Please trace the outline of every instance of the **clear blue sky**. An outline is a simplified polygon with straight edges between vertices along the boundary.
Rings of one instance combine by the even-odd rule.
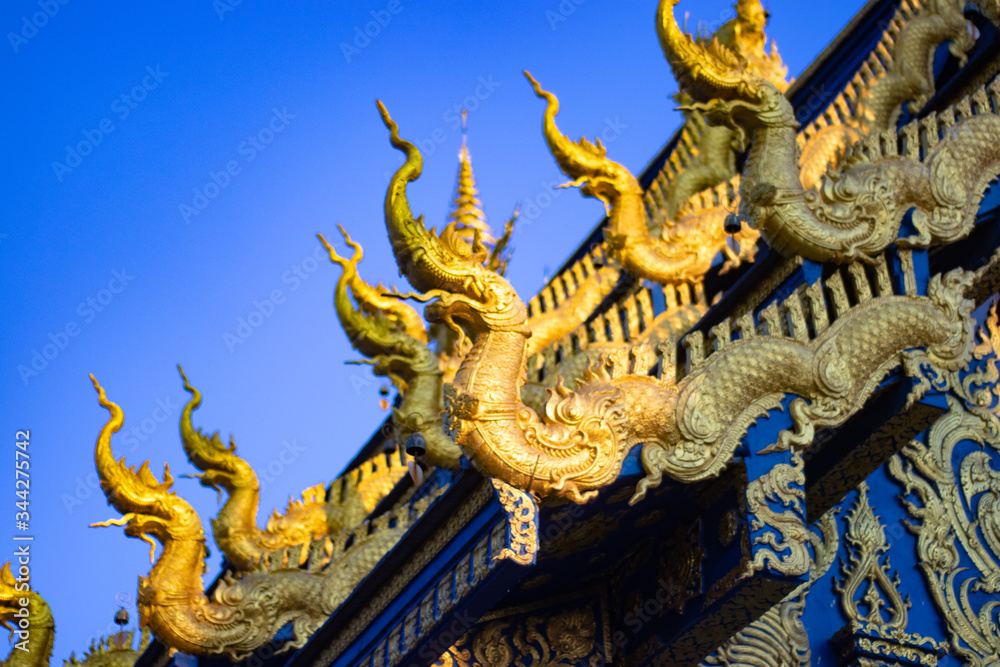
[[[335,239],[342,223],[367,250],[360,272],[369,279],[398,282],[381,219],[386,177],[399,163],[373,102],[382,98],[400,125],[402,136],[426,146],[424,176],[411,188],[413,209],[439,228],[445,220],[454,185],[460,141],[456,109],[468,104],[472,161],[487,215],[497,229],[518,203],[528,213],[514,239],[509,277],[527,299],[600,220],[604,208],[568,189],[551,199],[547,185],[561,179],[539,133],[543,106],[520,74],[525,67],[562,99],[561,127],[571,136],[609,134],[609,154],[638,173],[680,123],[669,96],[676,88],[653,31],[656,1],[577,0],[492,3],[369,0],[353,3],[264,3],[255,0],[133,3],[13,0],[0,10],[3,127],[6,141],[0,221],[3,327],[0,336],[0,422],[8,454],[0,454],[7,519],[0,518],[0,540],[14,546],[14,431],[31,429],[31,516],[33,584],[53,606],[57,627],[54,661],[85,649],[94,635],[111,631],[116,594],[126,590],[134,601],[137,576],[148,572],[148,549],[116,528],[90,529],[87,525],[117,515],[89,483],[95,438],[106,418],[87,377],[93,372],[142,438],[117,438],[116,451],[135,464],[149,458],[157,475],[168,460],[175,475],[191,471],[180,445],[176,421],[186,397],[174,365],[180,361],[205,398],[195,424],[235,436],[239,453],[260,469],[283,470],[262,492],[262,516],[311,484],[330,481],[385,416],[378,406],[378,379],[343,362],[354,357],[330,305],[338,270],[327,261],[313,262],[317,231]],[[861,0],[819,3],[773,0],[771,30],[793,75],[801,71],[862,5]],[[276,289],[282,300],[243,343],[225,340]],[[187,478],[174,484],[208,522],[217,508],[215,494]],[[683,2],[693,23],[726,18],[730,1]],[[355,37],[374,19],[389,20],[368,43]],[[288,442],[299,452],[289,465],[275,464]],[[206,582],[218,571],[219,555],[213,552]]]

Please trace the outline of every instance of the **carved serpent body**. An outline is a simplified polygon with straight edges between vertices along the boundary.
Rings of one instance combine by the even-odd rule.
[[[156,540],[164,547],[147,577],[140,577],[138,599],[140,623],[170,647],[194,655],[225,655],[237,661],[270,640],[286,624],[292,623],[294,637],[279,650],[301,647],[385,552],[396,542],[409,523],[402,517],[391,529],[388,522],[378,530],[355,531],[353,546],[334,552],[334,560],[322,571],[317,567],[303,571],[290,562],[287,568],[271,572],[256,570],[220,580],[211,600],[205,595],[202,580],[205,557],[205,538],[198,515],[188,503],[170,490],[173,481],[167,465],[162,483],[158,482],[144,462],[137,471],[114,459],[110,443],[112,434],[121,429],[124,419],[121,409],[106,398],[105,391],[94,381],[101,404],[111,413],[108,422],[103,426],[95,448],[95,462],[101,486],[109,502],[123,516],[94,526],[123,525],[126,535],[147,541],[151,547],[151,561]]]
[[[933,68],[936,46],[944,42],[950,42],[948,50],[964,64],[968,58],[964,54],[974,46],[974,39],[968,29],[963,10],[966,2],[954,0],[930,0],[918,16],[908,23],[897,40],[889,70],[864,91],[858,106],[858,121],[866,135],[883,131],[895,126],[903,104],[908,101],[910,109],[916,113],[929,99],[935,91]]]
[[[331,260],[344,268],[335,290],[334,303],[342,326],[355,349],[371,359],[375,374],[391,377],[402,393],[402,402],[393,412],[397,444],[402,448],[413,434],[420,433],[426,444],[426,460],[432,465],[458,469],[461,452],[443,430],[443,374],[439,360],[427,345],[427,332],[419,315],[400,299],[378,295],[378,299],[370,298],[375,291],[357,275],[357,265],[363,257],[363,249],[340,228],[347,242],[354,250],[354,256],[349,260],[341,258],[320,234],[319,238],[328,250]],[[412,335],[405,323],[420,321],[420,338]],[[358,309],[353,306],[348,295],[349,288],[358,304]]]
[[[622,165],[607,158],[606,151],[599,140],[595,146],[585,139],[575,143],[563,135],[554,122],[560,105],[555,95],[542,89],[540,85],[529,73],[525,73],[539,98],[546,100],[547,106],[543,118],[543,133],[550,150],[563,172],[574,180],[569,185],[581,186],[581,194],[601,200],[608,211],[608,221],[605,236],[611,255],[632,275],[661,284],[674,284],[696,280],[705,274],[720,251],[724,249],[727,236],[722,223],[728,212],[722,208],[707,209],[666,224],[663,238],[654,238],[648,230],[642,189],[636,178]],[[730,260],[738,266],[741,259],[752,258],[756,232],[746,229],[740,232],[741,256],[730,255]]]
[[[231,441],[228,447],[223,445],[217,432],[208,438],[192,425],[192,412],[201,405],[201,393],[190,385],[181,368],[185,389],[193,395],[182,412],[180,429],[183,446],[189,461],[202,472],[197,476],[203,486],[213,488],[220,493],[224,488],[228,496],[217,517],[211,521],[216,544],[232,566],[238,570],[246,570],[265,553],[287,546],[304,543],[327,534],[328,530],[322,486],[318,498],[314,495],[300,504],[293,504],[285,517],[273,516],[265,530],[261,530],[256,523],[259,501],[259,481],[255,472],[249,464],[235,453],[235,444]],[[356,522],[364,520],[363,508]]]
[[[742,216],[764,236],[767,242],[785,255],[797,254],[815,261],[844,263],[873,256],[893,242],[905,247],[953,241],[969,233],[985,186],[1000,170],[1000,118],[988,111],[955,122],[920,160],[898,156],[894,134],[872,136],[867,147],[878,154],[872,159],[854,153],[840,171],[822,178],[818,192],[805,192],[799,179],[795,113],[788,101],[772,84],[740,69],[732,56],[718,50],[702,48],[681,32],[673,19],[672,0],[660,0],[660,40],[678,79],[683,81],[713,122],[735,124],[750,134],[751,148],[740,183]],[[896,239],[903,216],[913,208],[912,222],[918,233],[907,238]]]
[[[779,438],[778,446],[809,443],[815,426],[839,425],[858,408],[887,370],[899,364],[909,348],[928,348],[920,354],[942,367],[957,368],[971,353],[971,301],[962,296],[972,277],[961,270],[932,280],[927,297],[883,296],[851,309],[811,342],[780,337],[777,333],[763,338],[748,330],[740,341],[722,341],[720,350],[678,383],[649,375],[656,362],[650,347],[616,350],[600,367],[590,370],[575,393],[558,384],[540,416],[522,403],[519,396],[525,375],[527,329],[526,307],[506,279],[454,258],[422,268],[414,264],[400,264],[401,271],[428,287],[426,317],[461,324],[475,342],[455,378],[449,401],[458,443],[480,471],[540,497],[584,502],[617,476],[630,447],[643,442],[642,460],[648,476],[639,482],[633,503],[666,474],[689,482],[716,474],[728,463],[747,427],[790,394],[800,396],[790,411],[796,428]],[[396,255],[427,258],[429,263],[445,253],[438,239],[411,216],[404,188],[388,189],[386,224],[392,238],[402,238],[401,229],[409,230],[410,250]],[[394,146],[407,153],[409,163],[418,149],[399,138],[397,126],[381,107]],[[848,367],[845,355],[856,361]]]
[[[25,608],[20,603],[20,599],[27,599],[27,632],[19,643],[12,640],[12,648],[6,659],[1,664],[5,667],[48,667],[52,652],[55,636],[55,625],[50,607],[39,594],[26,588],[19,590],[18,584],[10,570],[10,562],[6,562],[0,570],[0,624],[14,632],[18,625],[18,620],[25,618],[17,613]],[[26,648],[20,648],[15,644],[20,644]]]
[[[736,154],[741,150],[737,143],[736,133],[729,127],[708,124],[700,111],[684,107],[692,100],[682,91],[673,97],[682,107],[687,131],[697,137],[697,151],[692,161],[675,178],[669,189],[666,206],[667,219],[676,219],[681,206],[693,195],[724,182],[736,173]],[[765,54],[767,13],[758,0],[738,0],[735,6],[736,16],[722,25],[712,37],[697,37],[702,44],[709,44],[714,40],[736,53],[750,70],[770,81],[782,91],[788,89],[787,68],[783,63],[772,40],[771,54]]]

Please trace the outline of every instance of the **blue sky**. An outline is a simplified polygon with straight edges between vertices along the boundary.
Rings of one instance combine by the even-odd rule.
[[[166,460],[175,476],[192,472],[180,446],[177,423],[186,395],[175,367],[180,362],[205,397],[195,425],[234,435],[240,455],[274,476],[263,485],[261,518],[309,485],[330,481],[385,416],[378,406],[380,379],[342,362],[355,358],[332,309],[332,289],[339,272],[318,250],[317,231],[336,239],[338,222],[365,246],[364,278],[399,283],[381,220],[386,177],[400,162],[373,103],[382,98],[407,138],[424,147],[425,174],[410,190],[413,209],[439,228],[446,218],[456,177],[460,108],[469,108],[469,147],[486,214],[497,229],[518,204],[523,208],[508,275],[523,297],[529,298],[602,217],[602,204],[551,186],[562,180],[539,132],[543,107],[519,72],[526,68],[562,99],[561,128],[572,137],[605,135],[610,156],[639,173],[680,122],[669,95],[677,90],[653,31],[656,0],[515,0],[499,3],[364,0],[353,3],[264,3],[257,0],[129,3],[16,0],[0,9],[3,120],[8,146],[0,205],[0,254],[4,323],[0,337],[0,418],[10,450],[0,457],[0,475],[9,480],[9,517],[0,542],[14,535],[14,431],[30,428],[32,569],[34,586],[52,605],[57,625],[54,661],[82,652],[94,636],[114,630],[115,596],[124,591],[134,601],[137,576],[148,572],[148,548],[114,528],[86,527],[113,516],[92,477],[94,440],[106,418],[87,377],[93,372],[126,415],[115,451],[135,464],[149,458],[158,474]],[[860,0],[826,3],[773,0],[770,31],[793,75],[801,71],[863,5]],[[177,479],[174,488],[194,505],[207,525],[217,509],[215,494],[190,479]],[[682,2],[694,23],[729,18],[729,1]],[[219,555],[213,552],[206,581],[218,571]]]

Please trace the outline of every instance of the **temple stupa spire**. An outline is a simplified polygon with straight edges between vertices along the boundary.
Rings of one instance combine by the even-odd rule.
[[[455,222],[455,228],[467,242],[471,244],[475,230],[479,231],[481,242],[490,249],[496,244],[496,240],[486,220],[476,187],[467,144],[467,111],[462,110],[462,143],[459,155],[460,164],[455,194],[452,204],[452,209],[448,217],[448,223]]]

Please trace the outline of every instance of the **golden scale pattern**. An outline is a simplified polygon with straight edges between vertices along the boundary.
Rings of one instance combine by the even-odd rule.
[[[855,317],[865,317],[851,306],[872,302],[873,307],[858,309],[870,314],[890,305],[880,299],[892,299],[882,257],[875,253],[871,269],[849,264],[847,273],[854,282],[859,304],[849,304],[839,272],[822,286],[805,288],[761,313],[761,328],[744,315],[734,321],[728,320],[712,329],[712,350],[705,350],[705,340],[698,334],[687,337],[684,352],[679,355],[675,344],[661,346],[665,354],[658,380],[670,384],[725,366],[726,349],[738,349],[744,341],[732,341],[734,329],[745,339],[765,337],[795,341],[818,350],[833,340],[832,347],[839,354],[859,352],[855,349],[841,350],[841,342],[831,335],[816,345],[811,344],[823,337],[823,332]],[[203,538],[196,535],[177,540],[174,531],[192,531],[189,507],[169,491],[169,472],[162,484],[155,480],[144,465],[137,473],[109,460],[98,442],[97,460],[103,483],[117,491],[134,491],[133,496],[116,496],[116,506],[125,516],[111,523],[126,526],[126,534],[152,542],[150,535],[164,543],[164,553],[148,579],[143,580],[144,613],[162,621],[162,605],[176,606],[176,600],[203,600],[200,576],[195,590],[157,589],[157,569],[186,577],[200,566]],[[557,377],[551,369],[595,343],[633,343],[655,331],[650,292],[640,288],[586,327],[579,327],[554,346],[548,347],[533,361],[540,381]],[[845,164],[870,163],[884,157],[900,156],[915,161],[927,158],[943,135],[973,116],[992,114],[997,105],[997,92],[992,88],[980,91],[953,109],[905,127],[896,138],[892,133],[874,136],[844,156]],[[822,361],[816,381],[821,385],[824,414],[810,414],[806,404],[792,405],[796,418],[796,431],[785,435],[780,445],[802,444],[811,439],[813,426],[838,424],[870,392],[871,384],[898,361],[894,352],[875,366],[878,370],[868,378],[845,378],[843,369]],[[892,73],[891,50],[886,47],[923,8],[914,2],[905,1],[873,54],[854,82],[815,123],[794,137],[800,149],[832,122],[831,110],[841,115],[850,109],[845,101],[875,80]],[[945,317],[937,323],[937,331],[951,329],[950,339],[937,344],[945,356],[934,360],[948,369],[966,355],[961,339],[967,307],[955,291],[968,282],[968,278],[957,274],[937,283],[936,294],[916,318]],[[341,542],[327,535],[307,545],[291,545],[268,553],[253,561],[251,575],[271,571],[273,577],[294,564],[303,565],[305,572],[315,574],[348,552],[349,536]],[[531,302],[528,312],[551,312],[567,302],[602,270],[594,266],[593,255],[605,253],[598,248],[556,279]],[[232,656],[246,655],[256,641],[247,638],[226,640],[185,627],[181,633],[165,632],[166,641],[171,644],[171,634],[186,651],[211,653],[224,652]],[[682,306],[696,309],[689,322],[671,323],[674,332],[681,331],[695,321],[706,304],[697,283],[681,282],[665,289],[669,316]],[[645,377],[653,366],[653,358],[641,348],[628,355],[609,358],[607,369],[590,373],[589,380],[603,376],[605,380],[625,379],[631,372]],[[669,183],[670,171],[683,163],[679,157],[685,148],[694,154],[694,143],[682,139],[664,167],[665,178],[658,177],[644,195],[647,215],[663,210],[662,191]],[[738,201],[738,178],[692,198],[686,208],[695,212],[712,207],[731,209]],[[696,402],[689,414],[680,416],[680,427],[686,437],[708,442],[704,434],[718,428],[718,414],[700,409]],[[223,582],[235,589],[215,596],[214,605],[241,604],[246,594],[252,601],[261,589],[252,583],[247,594],[245,578]],[[714,473],[728,458],[727,446],[713,446],[708,453],[718,462],[704,467],[704,452],[697,454],[703,461],[694,465],[695,477],[673,470],[672,474],[693,478]],[[640,484],[638,499],[647,487],[658,482],[658,476],[671,463],[654,449],[643,457],[650,475],[649,484]],[[388,533],[388,518],[354,530],[352,544],[356,547],[373,533]],[[150,497],[167,499],[168,516],[148,514]],[[737,432],[749,418],[774,403],[771,398],[752,406],[750,413],[737,419]],[[102,400],[113,414],[105,431],[109,439],[121,412],[105,400],[101,391]],[[551,401],[544,408],[559,413],[558,403],[566,403],[570,394],[559,388],[555,405]],[[531,489],[542,495],[555,491],[562,496],[563,477],[557,485]],[[603,281],[587,298],[603,297],[612,281]],[[305,627],[297,623],[295,645],[300,645],[309,634]],[[877,285],[876,294],[862,286],[873,269]],[[911,279],[904,290],[908,305],[915,302]],[[301,599],[293,587],[282,592],[284,598]],[[753,207],[768,203],[758,197],[746,207],[753,214]],[[569,497],[580,500],[577,489],[569,488]],[[170,557],[179,565],[189,563],[182,568],[169,566]],[[474,358],[469,364],[486,363],[486,358]],[[690,456],[690,439],[684,446],[686,456]],[[828,312],[827,297],[831,299],[832,312]],[[691,470],[690,460],[681,469]],[[902,360],[913,365],[913,357]],[[711,385],[692,381],[690,385]],[[206,621],[203,614],[194,620]],[[581,321],[574,314],[573,323]],[[657,202],[657,188],[661,196]]]

